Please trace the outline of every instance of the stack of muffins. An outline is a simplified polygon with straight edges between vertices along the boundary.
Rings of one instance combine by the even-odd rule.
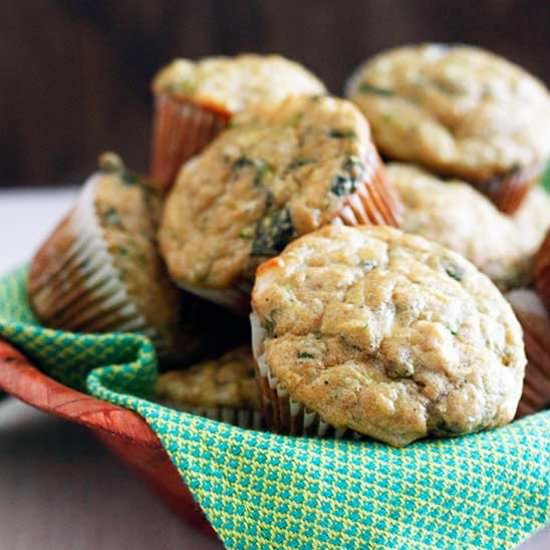
[[[425,45],[387,51],[361,66],[346,85],[347,100],[327,95],[324,85],[304,67],[279,56],[243,55],[171,62],[154,80],[155,112],[150,179],[130,173],[116,154],[104,154],[74,207],[36,254],[29,274],[29,295],[37,315],[47,326],[83,332],[136,331],[149,336],[157,349],[162,372],[157,384],[157,399],[166,405],[245,427],[295,435],[372,437],[399,447],[428,436],[455,436],[502,425],[513,420],[521,397],[526,359],[522,330],[503,292],[535,284],[550,306],[550,235],[532,263],[550,223],[550,197],[536,184],[550,155],[550,96],[542,84],[518,67],[483,50],[462,46]],[[529,364],[523,412],[533,412],[550,401],[550,371],[545,354],[530,352],[528,323],[524,323]]]

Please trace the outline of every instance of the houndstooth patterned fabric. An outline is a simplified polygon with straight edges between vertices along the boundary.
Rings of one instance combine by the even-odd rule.
[[[497,430],[455,439],[422,441],[400,450],[370,441],[344,441],[289,437],[247,430],[170,409],[148,401],[157,374],[153,346],[142,336],[124,334],[100,335],[77,335],[41,328],[29,308],[26,293],[26,270],[22,269],[0,280],[0,334],[21,348],[49,374],[74,388],[86,388],[92,395],[138,412],[152,427],[224,544],[231,549],[360,549],[494,549],[511,548],[550,519],[550,411],[540,413]]]

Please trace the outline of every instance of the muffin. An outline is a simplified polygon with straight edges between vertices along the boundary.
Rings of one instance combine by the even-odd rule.
[[[528,194],[521,206],[511,218],[521,239],[527,253],[532,261],[535,254],[540,247],[550,226],[550,192],[540,185],[536,185]]]
[[[508,293],[506,297],[511,304],[523,328],[525,346],[528,362],[525,373],[523,394],[518,409],[518,416],[535,413],[550,405],[550,316],[536,293],[528,289],[519,289]]]
[[[289,244],[281,255],[264,263],[258,269],[252,296],[253,351],[256,359],[266,422],[280,432],[324,434],[330,425],[337,437],[350,430],[399,446],[430,435],[440,436],[464,434],[505,424],[513,419],[522,390],[525,359],[521,329],[509,305],[491,281],[460,255],[428,240],[385,226],[336,227],[330,225]]]
[[[364,223],[396,225],[396,200],[385,179],[382,163],[372,142],[368,125],[361,113],[348,101],[325,96],[293,96],[275,106],[262,106],[236,116],[234,127],[225,131],[199,156],[184,165],[166,201],[160,232],[160,246],[171,276],[181,287],[239,311],[249,311],[249,294],[255,268],[263,259],[276,255],[293,239],[329,223],[355,224]]]
[[[255,363],[249,347],[240,347],[228,352],[218,359],[202,362],[184,370],[174,370],[161,375],[157,381],[156,394],[159,401],[169,406],[196,414],[246,427],[253,427],[257,429],[261,427],[261,411],[260,400],[255,378]]]
[[[155,238],[158,203],[155,193],[146,182],[127,170],[119,157],[111,153],[104,153],[99,160],[99,171],[87,180],[75,205],[33,257],[28,284],[31,305],[42,323],[53,328],[83,332],[137,331],[148,336],[162,355],[174,349],[177,334],[181,342],[192,346],[193,342],[182,342],[178,331],[180,292],[170,281],[157,251]]]
[[[509,217],[498,211],[490,201],[467,184],[458,180],[443,181],[437,177],[411,165],[392,163],[386,165],[387,178],[399,194],[403,208],[401,220],[401,230],[411,233],[415,233],[450,248],[466,257],[480,270],[491,278],[494,283],[502,290],[524,286],[531,281],[532,259],[550,223],[550,196],[541,188],[534,188],[515,215]]]
[[[536,289],[545,305],[550,311],[550,231],[548,231],[545,238],[540,247],[535,257],[534,266],[534,276]]]
[[[382,53],[362,65],[350,79],[346,88],[346,95],[355,102],[367,117],[372,127],[375,143],[388,158],[418,164],[439,175],[455,177],[465,180],[490,197],[500,210],[510,214],[518,208],[532,184],[537,180],[550,156],[550,95],[544,85],[521,68],[496,55],[478,48],[460,45],[424,44],[393,49]]]
[[[153,91],[155,98],[155,119],[153,133],[151,171],[153,180],[164,190],[170,187],[182,163],[202,150],[228,123],[234,114],[255,103],[279,102],[292,93],[320,94],[326,92],[324,85],[311,73],[299,64],[277,55],[243,54],[235,57],[213,57],[194,62],[184,59],[176,59],[157,74],[153,83]]]

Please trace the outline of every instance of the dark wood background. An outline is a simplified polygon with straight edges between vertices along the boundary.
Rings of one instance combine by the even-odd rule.
[[[278,52],[300,61],[317,73],[337,95],[345,78],[362,59],[382,49],[400,44],[423,41],[466,42],[486,47],[512,59],[550,83],[550,0],[183,0],[1,0],[0,13],[0,186],[77,183],[93,169],[98,152],[108,148],[120,152],[132,167],[146,171],[148,163],[151,116],[150,80],[158,67],[176,56],[197,57],[215,54],[233,54],[241,51]]]

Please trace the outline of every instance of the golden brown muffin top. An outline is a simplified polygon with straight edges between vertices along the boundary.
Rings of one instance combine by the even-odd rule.
[[[516,214],[512,217],[502,214],[490,201],[467,184],[458,180],[444,181],[412,165],[391,163],[386,166],[386,175],[399,194],[403,206],[401,230],[411,233],[415,233],[448,247],[466,257],[503,290],[529,284],[532,258],[550,224],[550,197],[541,189],[532,190]]]
[[[118,156],[112,153],[105,153],[100,158],[100,167],[94,192],[94,206],[101,232],[113,262],[130,296],[149,325],[159,333],[163,342],[169,347],[173,344],[179,311],[179,291],[171,284],[157,249],[156,232],[159,203],[153,187],[149,186],[145,180],[128,171]]]
[[[489,279],[460,255],[427,240],[384,226],[337,227],[328,226],[292,242],[281,255],[266,262],[258,270],[252,298],[253,310],[265,332],[263,343],[256,351],[291,397],[315,411],[328,423],[338,428],[349,428],[399,446],[431,434],[460,434],[500,425],[512,420],[521,394],[525,359],[521,329],[509,305]]]
[[[242,346],[227,353],[218,359],[202,362],[185,370],[176,370],[160,375],[157,383],[156,394],[159,399],[170,404],[181,408],[198,407],[226,407],[238,409],[260,410],[260,401],[255,379],[255,364],[250,349]]]
[[[160,246],[171,275],[175,281],[184,286],[198,286],[210,288],[225,288],[252,278],[254,270],[260,260],[277,254],[292,239],[328,223],[338,214],[347,198],[372,170],[376,153],[371,143],[369,127],[361,113],[348,101],[324,96],[294,96],[275,106],[260,106],[236,116],[232,128],[222,133],[201,155],[184,165],[167,199],[160,231]]]
[[[543,84],[516,65],[494,54],[472,46],[426,44],[392,49],[375,56],[358,69],[349,82],[346,93],[366,115],[372,127],[375,142],[389,158],[417,163],[435,172],[460,177],[468,181],[481,182],[496,176],[512,173],[519,169],[542,165],[550,157],[550,96]]]
[[[156,76],[153,83],[153,89],[156,94],[167,93],[183,99],[189,99],[234,113],[258,102],[278,102],[293,94],[326,94],[325,86],[310,72],[299,64],[278,55],[242,54],[234,57],[208,57],[196,62],[185,59],[177,59],[162,69]]]

